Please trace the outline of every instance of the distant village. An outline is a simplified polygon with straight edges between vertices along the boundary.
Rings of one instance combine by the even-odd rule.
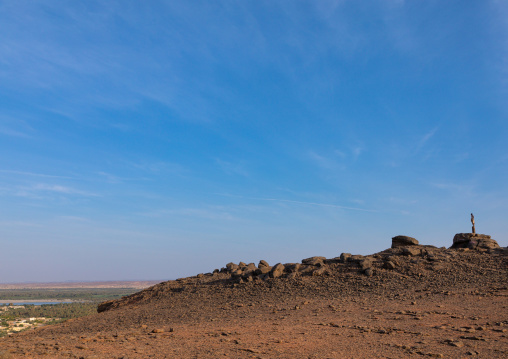
[[[25,330],[45,325],[48,322],[54,321],[56,318],[36,317],[30,317],[28,318],[16,318],[12,320],[1,319],[0,324],[0,336],[8,335]],[[4,305],[0,307],[0,311],[5,312],[14,309],[22,309],[26,307],[22,305]]]

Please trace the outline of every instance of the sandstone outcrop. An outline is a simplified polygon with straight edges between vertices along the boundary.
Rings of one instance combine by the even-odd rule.
[[[484,249],[484,250],[500,248],[499,244],[495,240],[491,239],[490,235],[481,234],[473,233],[457,233],[453,239],[453,243],[451,248],[455,249],[459,248],[478,249]]]
[[[415,238],[407,236],[401,235],[399,235],[392,238],[392,244],[391,248],[401,247],[408,246],[417,245],[420,243]]]

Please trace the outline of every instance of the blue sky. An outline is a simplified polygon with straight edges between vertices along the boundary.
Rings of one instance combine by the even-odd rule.
[[[425,244],[450,247],[454,233],[470,231],[469,213],[475,213],[478,231],[492,235],[502,245],[508,245],[508,3],[503,1],[342,1],[44,1],[0,1],[0,239],[2,253],[0,282],[82,280],[168,279],[210,271],[230,261],[294,262],[313,255],[336,257],[342,252],[368,254],[390,247],[392,235],[412,235]]]

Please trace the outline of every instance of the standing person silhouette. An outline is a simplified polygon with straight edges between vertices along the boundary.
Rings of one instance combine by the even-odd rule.
[[[473,234],[477,233],[475,231],[475,223],[474,216],[471,212],[471,218],[472,228],[472,232]]]

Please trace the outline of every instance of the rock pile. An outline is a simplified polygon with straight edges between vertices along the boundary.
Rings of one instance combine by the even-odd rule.
[[[233,288],[241,285],[242,290],[253,290],[276,287],[291,287],[295,290],[313,290],[314,286],[305,286],[310,283],[332,283],[342,290],[346,290],[352,284],[359,283],[363,286],[374,287],[381,283],[397,278],[414,279],[431,278],[432,285],[445,285],[445,283],[454,283],[459,277],[467,281],[470,275],[469,266],[458,268],[464,264],[464,258],[476,258],[485,262],[499,261],[500,264],[508,262],[508,247],[501,247],[487,235],[458,234],[451,248],[422,245],[414,238],[405,236],[397,236],[392,239],[392,248],[367,256],[343,253],[338,257],[328,259],[322,256],[316,256],[304,259],[299,263],[278,263],[272,266],[267,261],[261,260],[257,266],[253,263],[229,263],[220,269],[216,269],[211,273],[202,273],[195,276],[168,281],[123,298],[102,303],[98,307],[98,311],[102,312],[164,296],[185,293],[190,295],[203,284],[211,284],[213,288]],[[482,275],[491,273],[480,270],[474,272]],[[456,273],[451,277],[447,274]],[[371,276],[376,279],[370,281]]]
[[[231,279],[238,283],[242,283],[251,282],[255,280],[267,280],[272,278],[285,277],[294,278],[300,274],[322,275],[326,274],[327,267],[325,262],[327,258],[323,257],[313,257],[302,260],[302,263],[285,263],[287,264],[278,263],[271,267],[265,260],[261,260],[257,266],[253,263],[247,264],[240,262],[239,264],[229,263],[223,268],[213,271],[216,273],[226,273],[231,275]]]
[[[490,235],[481,234],[473,233],[457,233],[453,239],[453,244],[451,247],[452,249],[463,248],[473,249],[480,250],[487,250],[491,249],[500,248],[500,247],[496,241],[492,239]]]
[[[240,262],[239,264],[229,263],[222,269],[216,269],[213,273],[223,273],[230,276],[231,281],[239,284],[261,280],[264,281],[278,277],[293,279],[304,276],[328,276],[333,274],[337,266],[344,265],[344,269],[350,269],[371,277],[379,270],[393,270],[398,268],[400,261],[397,257],[415,257],[430,263],[437,261],[443,256],[441,249],[431,245],[420,245],[418,240],[412,237],[399,235],[392,238],[392,244],[391,248],[374,255],[365,256],[348,253],[343,253],[338,257],[328,259],[322,256],[316,256],[304,259],[299,263],[281,263],[271,266],[262,259],[257,266],[253,263],[247,264]],[[460,233],[454,236],[452,249],[486,251],[505,250],[487,235],[467,233]]]

